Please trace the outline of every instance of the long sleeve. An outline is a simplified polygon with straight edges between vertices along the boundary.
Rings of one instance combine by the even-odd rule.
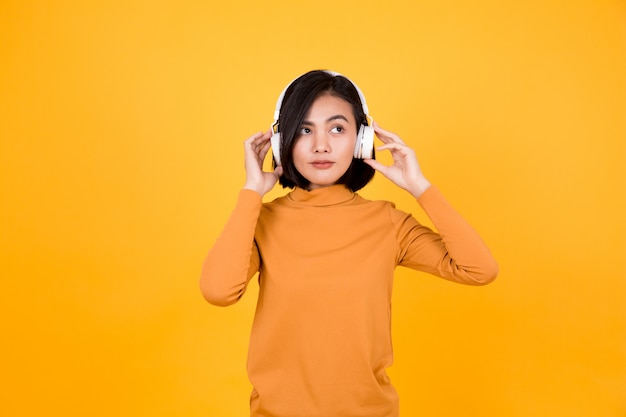
[[[498,265],[489,250],[475,230],[467,223],[445,199],[437,188],[431,186],[417,201],[432,221],[436,229],[437,233],[424,226],[420,225],[412,216],[395,213],[393,221],[398,229],[398,238],[401,249],[399,264],[408,267],[430,273],[455,282],[472,285],[484,285],[493,281],[498,273]]]
[[[260,195],[254,191],[245,189],[240,191],[236,205],[221,233],[205,259],[202,270],[200,281],[200,286],[203,296],[209,303],[220,306],[230,305],[238,301],[244,293],[251,278],[259,269],[260,259],[254,239],[255,228],[262,204]]]

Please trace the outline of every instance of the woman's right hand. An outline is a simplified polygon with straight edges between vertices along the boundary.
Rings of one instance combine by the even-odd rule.
[[[273,172],[263,172],[263,162],[267,153],[270,148],[270,139],[273,131],[269,130],[264,133],[260,132],[247,139],[244,143],[245,160],[246,178],[246,182],[243,188],[255,191],[263,196],[273,188],[282,173],[282,166],[278,166]]]

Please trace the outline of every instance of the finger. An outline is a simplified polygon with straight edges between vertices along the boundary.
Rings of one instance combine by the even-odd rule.
[[[260,145],[257,152],[260,158],[263,159],[264,159],[269,150],[271,146],[270,142],[268,140]]]
[[[256,140],[264,136],[264,133],[262,132],[257,132],[248,138],[243,142],[246,144],[251,144]]]
[[[376,148],[377,151],[383,151],[388,150],[392,152],[392,153],[395,151],[400,153],[403,155],[409,155],[413,152],[412,149],[405,144],[403,143],[394,142],[390,142]]]
[[[376,148],[377,150],[394,149],[407,149],[409,148],[406,144],[397,142],[389,142]]]
[[[266,132],[260,136],[254,139],[253,143],[258,146],[264,146],[265,143],[269,143],[271,136],[270,131]]]
[[[269,132],[262,133],[260,132],[252,136],[245,141],[245,146],[246,150],[253,152],[257,157],[264,157],[270,145],[270,141],[269,140],[271,136]]]
[[[245,143],[249,143],[252,144],[269,140],[271,137],[271,130],[269,130],[265,132],[258,132],[253,135],[246,140]]]
[[[383,143],[397,142],[398,143],[404,143],[400,137],[396,134],[392,132],[386,130],[380,127],[377,122],[373,122],[373,127],[375,132],[379,138]]]
[[[269,140],[271,138],[272,134],[272,130],[270,129],[268,129],[268,130],[264,132],[262,137],[264,141],[265,140]]]

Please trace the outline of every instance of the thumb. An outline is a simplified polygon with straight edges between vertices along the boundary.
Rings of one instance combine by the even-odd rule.
[[[384,174],[386,173],[387,167],[381,163],[376,160],[372,159],[365,159],[364,162],[369,165],[376,170]]]

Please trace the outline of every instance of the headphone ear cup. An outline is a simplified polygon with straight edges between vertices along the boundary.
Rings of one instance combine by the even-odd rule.
[[[362,149],[363,139],[364,129],[364,125],[360,125],[359,130],[357,134],[355,145],[354,152],[353,154],[354,158],[361,159],[362,157]]]
[[[272,151],[276,165],[281,165],[280,154],[281,134],[279,133],[274,133],[271,137],[271,139],[270,139]]]
[[[374,141],[374,137],[375,133],[373,127],[364,125],[361,125],[359,131],[356,142],[355,147],[354,157],[361,159],[370,159],[373,157]]]

